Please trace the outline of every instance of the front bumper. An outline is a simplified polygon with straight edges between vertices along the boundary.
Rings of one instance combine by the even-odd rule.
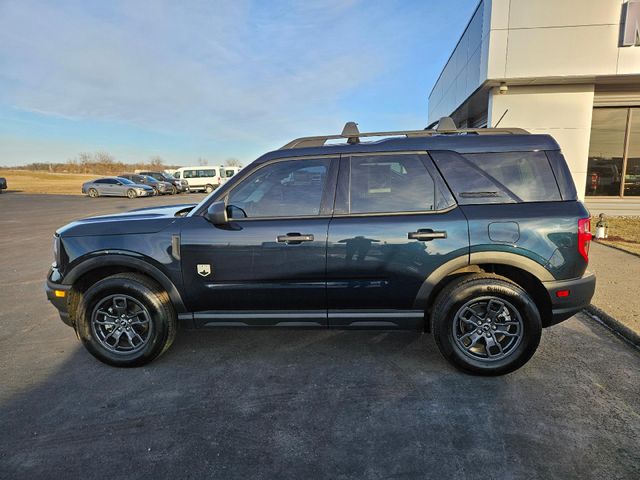
[[[551,301],[552,312],[551,317],[548,321],[543,323],[545,327],[553,325],[569,318],[589,305],[594,294],[596,285],[596,278],[594,274],[590,272],[585,272],[584,276],[576,279],[547,282],[543,282]],[[558,296],[558,292],[564,292],[569,291],[567,296]]]
[[[45,285],[45,292],[48,299],[58,311],[61,319],[64,323],[72,327],[73,327],[73,323],[70,318],[69,313],[69,308],[68,303],[71,286],[55,282],[50,279],[58,274],[57,269],[52,268],[49,272]],[[63,297],[56,295],[56,292],[64,292],[65,294]]]

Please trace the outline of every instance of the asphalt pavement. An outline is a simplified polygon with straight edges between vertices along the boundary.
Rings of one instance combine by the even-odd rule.
[[[71,329],[62,324],[44,296],[43,283],[51,257],[52,234],[55,228],[73,219],[151,205],[187,202],[203,198],[197,195],[132,200],[62,196],[2,194],[0,204],[0,479],[77,478],[142,479],[173,478],[269,479],[354,478],[496,478],[640,478],[640,353],[582,314],[544,331],[539,351],[527,365],[512,374],[495,378],[475,377],[458,372],[441,358],[431,337],[407,332],[354,332],[295,330],[227,330],[181,331],[170,351],[144,368],[120,369],[104,366],[83,350]]]

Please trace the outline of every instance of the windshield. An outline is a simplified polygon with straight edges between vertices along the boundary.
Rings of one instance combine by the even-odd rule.
[[[163,175],[164,179],[170,181],[175,179],[175,177],[173,175],[166,173],[161,174]]]
[[[150,183],[158,183],[158,181],[154,178],[150,176],[145,176],[144,178]]]
[[[122,183],[126,185],[134,185],[135,183],[128,179],[122,177],[118,177],[118,180]]]

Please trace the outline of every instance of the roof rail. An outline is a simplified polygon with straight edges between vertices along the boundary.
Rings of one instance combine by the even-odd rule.
[[[443,117],[439,120],[436,129],[413,130],[378,132],[370,132],[360,133],[355,122],[347,122],[345,125],[341,134],[296,138],[279,149],[306,148],[324,146],[328,140],[347,139],[347,144],[355,144],[359,143],[362,137],[388,137],[392,136],[417,137],[427,137],[439,135],[457,135],[470,134],[485,135],[508,134],[529,134],[529,132],[520,128],[486,128],[458,129],[453,121],[450,117]]]

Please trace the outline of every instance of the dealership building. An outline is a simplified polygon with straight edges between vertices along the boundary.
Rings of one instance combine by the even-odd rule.
[[[429,95],[429,124],[444,116],[451,116],[460,127],[521,127],[533,133],[552,134],[562,148],[574,178],[579,194],[588,202],[639,203],[640,194],[640,1],[601,0],[483,0],[479,4]]]

